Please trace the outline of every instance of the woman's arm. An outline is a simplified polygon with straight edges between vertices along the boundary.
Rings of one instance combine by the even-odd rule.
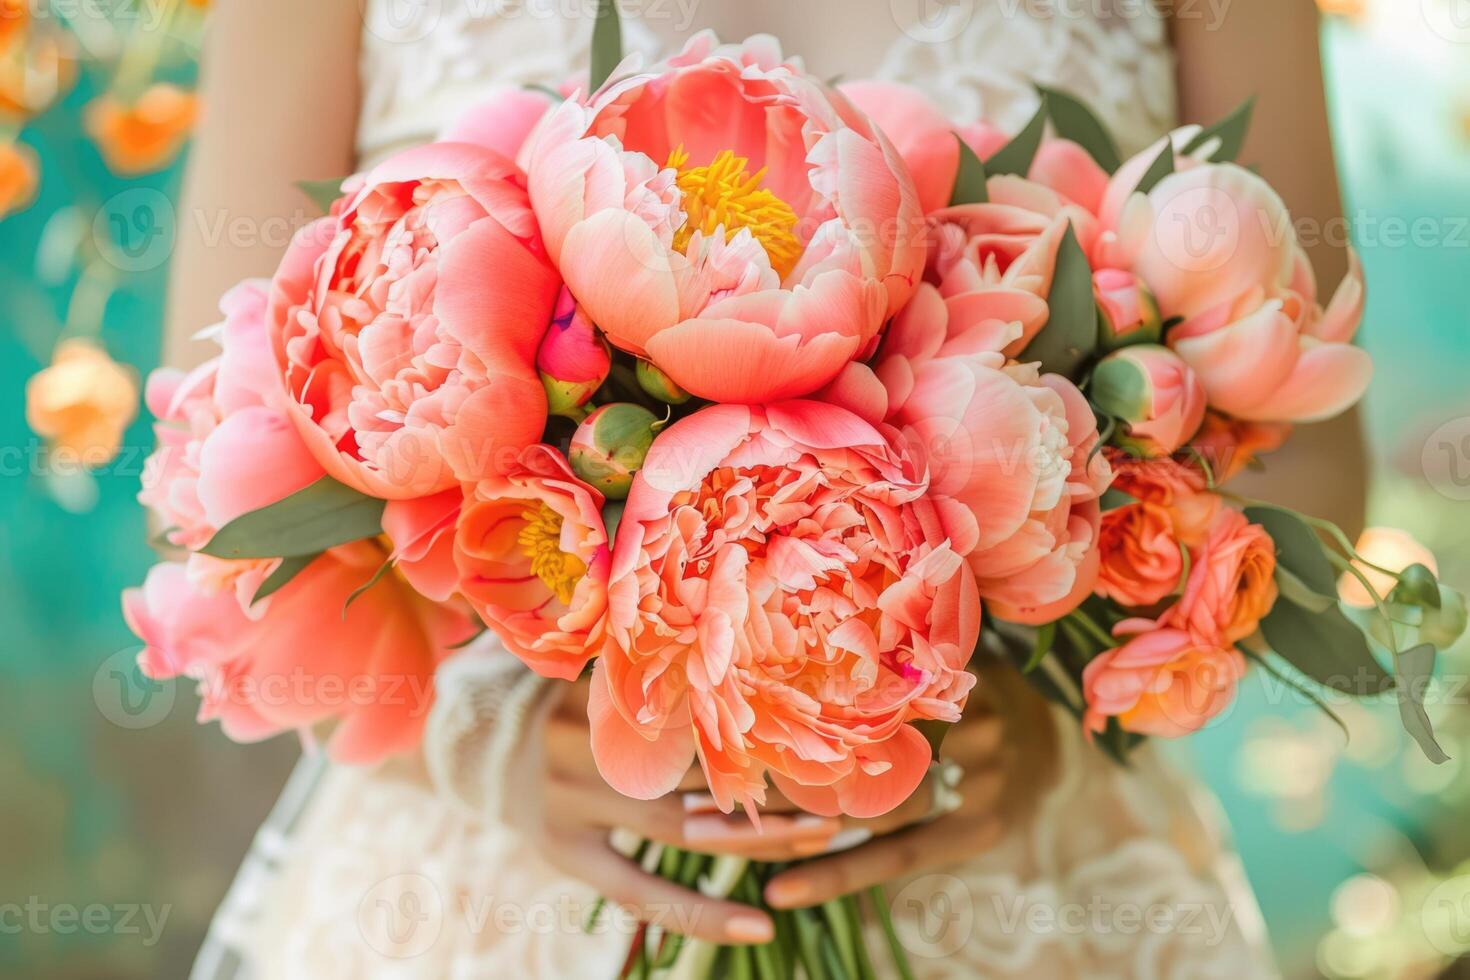
[[[244,277],[271,276],[293,233],[316,215],[294,181],[345,176],[353,170],[358,96],[357,55],[361,23],[360,0],[221,0],[213,11],[200,77],[205,114],[191,151],[178,218],[177,248],[170,279],[164,362],[186,368],[208,355],[205,347],[189,340],[200,328],[219,320],[218,301],[226,290]]]
[[[1322,78],[1317,8],[1311,0],[1232,0],[1217,17],[1212,4],[1179,4],[1173,21],[1181,115],[1185,121],[1208,124],[1221,118],[1249,96],[1259,96],[1242,162],[1260,165],[1261,172],[1279,192],[1292,213],[1319,278],[1319,289],[1328,297],[1347,269],[1347,251]],[[1330,422],[1299,428],[1283,452],[1267,458],[1265,473],[1243,475],[1231,487],[1246,495],[1270,499],[1337,522],[1354,538],[1362,526],[1366,504],[1366,463],[1359,418],[1352,412]]]

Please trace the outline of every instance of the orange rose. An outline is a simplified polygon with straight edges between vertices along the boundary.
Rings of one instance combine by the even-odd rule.
[[[161,169],[169,164],[185,142],[198,116],[199,104],[195,94],[166,83],[157,83],[149,87],[133,104],[125,105],[111,94],[100,97],[88,107],[85,122],[87,131],[96,142],[109,168],[120,175],[136,175]]]
[[[1101,565],[1096,592],[1127,607],[1136,608],[1150,606],[1161,601],[1174,592],[1184,574],[1184,552],[1175,535],[1174,522],[1169,509],[1154,503],[1141,502],[1122,506],[1103,514],[1099,538]]]
[[[1119,450],[1108,449],[1108,456],[1116,475],[1112,488],[1139,501],[1154,504],[1167,510],[1173,522],[1175,538],[1185,546],[1193,548],[1203,542],[1219,510],[1220,497],[1208,491],[1208,483],[1203,473],[1172,458],[1141,459]]]
[[[138,382],[134,370],[112,360],[102,348],[86,340],[70,340],[59,344],[54,353],[52,364],[28,380],[26,392],[27,422],[37,434],[52,441],[56,448],[74,453],[89,467],[101,466],[115,457],[125,430],[136,414],[139,398]]]
[[[1274,576],[1276,567],[1275,544],[1262,526],[1250,523],[1243,513],[1225,508],[1218,515],[1205,542],[1197,554],[1182,598],[1177,606],[1164,615],[1164,624],[1190,630],[1196,637],[1210,639],[1228,646],[1254,633],[1263,617],[1270,612],[1278,594]]]
[[[1202,429],[1191,442],[1191,447],[1209,468],[1215,486],[1224,484],[1248,467],[1260,456],[1279,449],[1292,432],[1292,426],[1287,423],[1264,423],[1235,420],[1211,411],[1207,413]]]
[[[25,209],[34,201],[39,183],[39,170],[35,152],[23,144],[0,145],[0,218]]]

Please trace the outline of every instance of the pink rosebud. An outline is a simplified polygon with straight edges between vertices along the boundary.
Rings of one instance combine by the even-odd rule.
[[[1093,403],[1101,411],[1127,423],[1127,434],[1123,440],[1126,447],[1151,456],[1168,456],[1187,442],[1202,426],[1206,405],[1206,396],[1202,385],[1192,369],[1177,355],[1165,347],[1149,344],[1126,347],[1107,356],[1094,370],[1090,392]]]
[[[642,466],[655,435],[662,425],[656,416],[644,407],[630,403],[614,403],[598,408],[580,424],[571,441],[569,457],[574,473],[609,499],[624,500],[630,490],[634,475]]]
[[[1095,297],[1104,314],[1100,323],[1102,346],[1109,351],[1132,344],[1160,342],[1162,334],[1162,322],[1156,300],[1145,284],[1130,272],[1117,269],[1101,269],[1094,274]]]
[[[606,380],[611,368],[611,354],[609,346],[566,288],[562,286],[550,326],[537,352],[537,367],[548,398],[550,412],[580,421],[586,414],[581,410]]]

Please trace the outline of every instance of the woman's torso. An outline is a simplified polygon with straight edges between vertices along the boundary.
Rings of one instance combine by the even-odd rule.
[[[756,32],[776,35],[789,55],[797,55],[819,77],[869,77],[908,83],[924,91],[959,123],[983,118],[1004,130],[1017,131],[1036,109],[1035,82],[1071,91],[1085,98],[1114,130],[1126,151],[1141,149],[1175,123],[1175,90],[1165,22],[1148,0],[796,0],[633,0],[623,3],[625,47],[651,58],[673,51],[697,30],[712,29],[724,40],[738,40]],[[362,55],[363,101],[359,130],[359,155],[365,163],[432,136],[494,87],[532,84],[557,85],[585,66],[597,0],[366,0]]]

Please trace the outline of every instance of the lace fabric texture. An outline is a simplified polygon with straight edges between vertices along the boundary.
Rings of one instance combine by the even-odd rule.
[[[331,767],[314,758],[304,761],[259,836],[195,966],[196,980],[277,980],[616,977],[632,930],[614,914],[589,933],[582,927],[595,898],[588,887],[551,869],[507,818],[531,787],[512,763],[525,764],[524,732],[535,723],[545,688],[489,635],[442,667],[422,760],[370,770]],[[1206,794],[1146,751],[1126,770],[1095,754],[1070,716],[1058,715],[1061,776],[1032,819],[986,856],[958,868],[891,883],[892,909],[916,975],[923,980],[1042,977],[1100,980],[1196,980],[1274,977],[1258,912]],[[1038,105],[1032,81],[1084,94],[1114,128],[1126,153],[1142,148],[1173,124],[1174,92],[1164,26],[1152,8],[1116,0],[1128,14],[1081,13],[1092,5],[1043,0],[961,0],[902,29],[872,76],[917,85],[957,119],[984,116],[1011,130],[1023,125]],[[359,152],[364,165],[435,134],[466,106],[500,86],[559,83],[584,65],[586,18],[564,16],[565,0],[366,0]],[[656,57],[654,36],[634,20],[625,25],[625,46]]]

